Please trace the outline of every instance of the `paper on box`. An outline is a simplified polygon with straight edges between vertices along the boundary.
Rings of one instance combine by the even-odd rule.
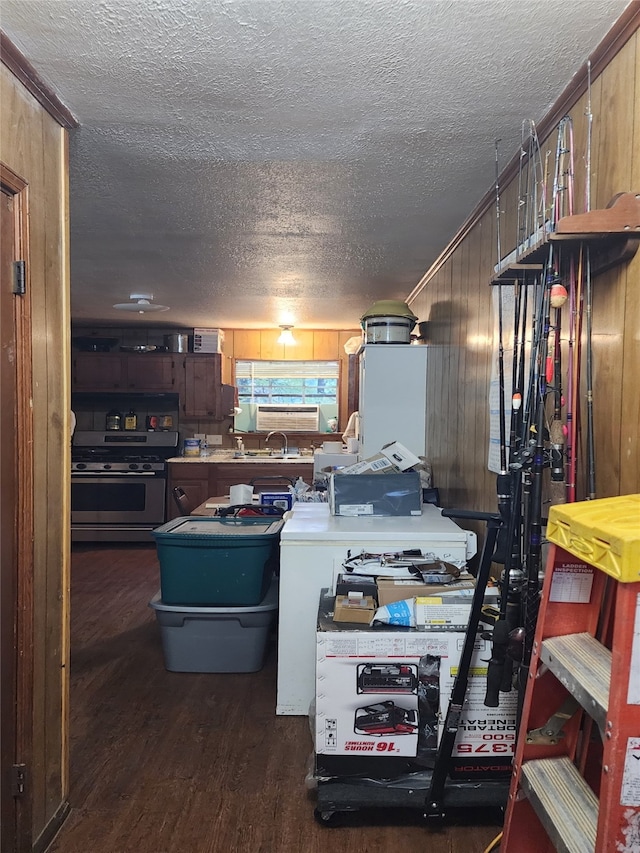
[[[346,467],[342,469],[341,474],[351,474],[374,473],[378,474],[407,470],[421,464],[421,460],[398,442],[393,442],[382,447],[379,453]]]

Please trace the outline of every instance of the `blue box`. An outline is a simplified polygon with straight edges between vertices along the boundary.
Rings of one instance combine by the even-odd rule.
[[[190,516],[175,519],[153,530],[160,565],[161,595],[164,604],[195,606],[251,606],[260,604],[278,567],[280,534],[284,521],[273,516],[217,517],[200,517]]]
[[[269,505],[273,505],[286,511],[292,509],[294,495],[290,492],[260,492],[259,503]]]

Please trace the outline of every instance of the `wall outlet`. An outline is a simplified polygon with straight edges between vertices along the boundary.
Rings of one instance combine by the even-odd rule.
[[[222,446],[222,435],[216,434],[207,434],[206,438],[208,446]]]
[[[205,434],[194,433],[194,438],[201,441],[202,442],[204,442],[206,438]]]

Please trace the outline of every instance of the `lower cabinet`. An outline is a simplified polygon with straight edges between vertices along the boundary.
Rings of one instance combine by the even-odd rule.
[[[214,466],[206,463],[195,463],[169,463],[169,472],[167,504],[167,518],[170,520],[183,514],[179,509],[173,497],[173,489],[177,486],[181,487],[186,494],[192,509],[205,501],[216,492],[209,491],[209,476]]]
[[[259,463],[253,465],[249,463],[236,464],[232,463],[219,463],[215,465],[218,495],[225,495],[229,493],[229,487],[239,483],[254,484],[254,492],[273,490],[285,490],[300,477],[311,486],[311,480],[313,469],[313,464],[304,464],[287,463],[286,466],[277,464]]]
[[[243,483],[254,485],[254,492],[273,490],[285,490],[300,477],[308,484],[312,485],[313,463],[288,463],[284,465],[276,463],[259,463],[253,464],[246,462],[239,463],[229,462],[212,463],[202,462],[169,463],[168,498],[168,520],[182,515],[174,501],[172,490],[179,485],[186,494],[193,508],[204,502],[210,497],[227,495],[231,485]]]

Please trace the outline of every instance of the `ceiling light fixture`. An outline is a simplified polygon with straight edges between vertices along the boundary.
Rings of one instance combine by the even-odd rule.
[[[281,333],[277,339],[277,343],[290,346],[296,344],[296,342],[291,331],[291,329],[294,327],[290,325],[280,325]]]
[[[124,311],[134,312],[142,314],[152,312],[156,312],[170,310],[168,306],[153,303],[153,294],[131,294],[129,298],[133,301],[126,303],[118,303],[113,305],[113,308]]]

